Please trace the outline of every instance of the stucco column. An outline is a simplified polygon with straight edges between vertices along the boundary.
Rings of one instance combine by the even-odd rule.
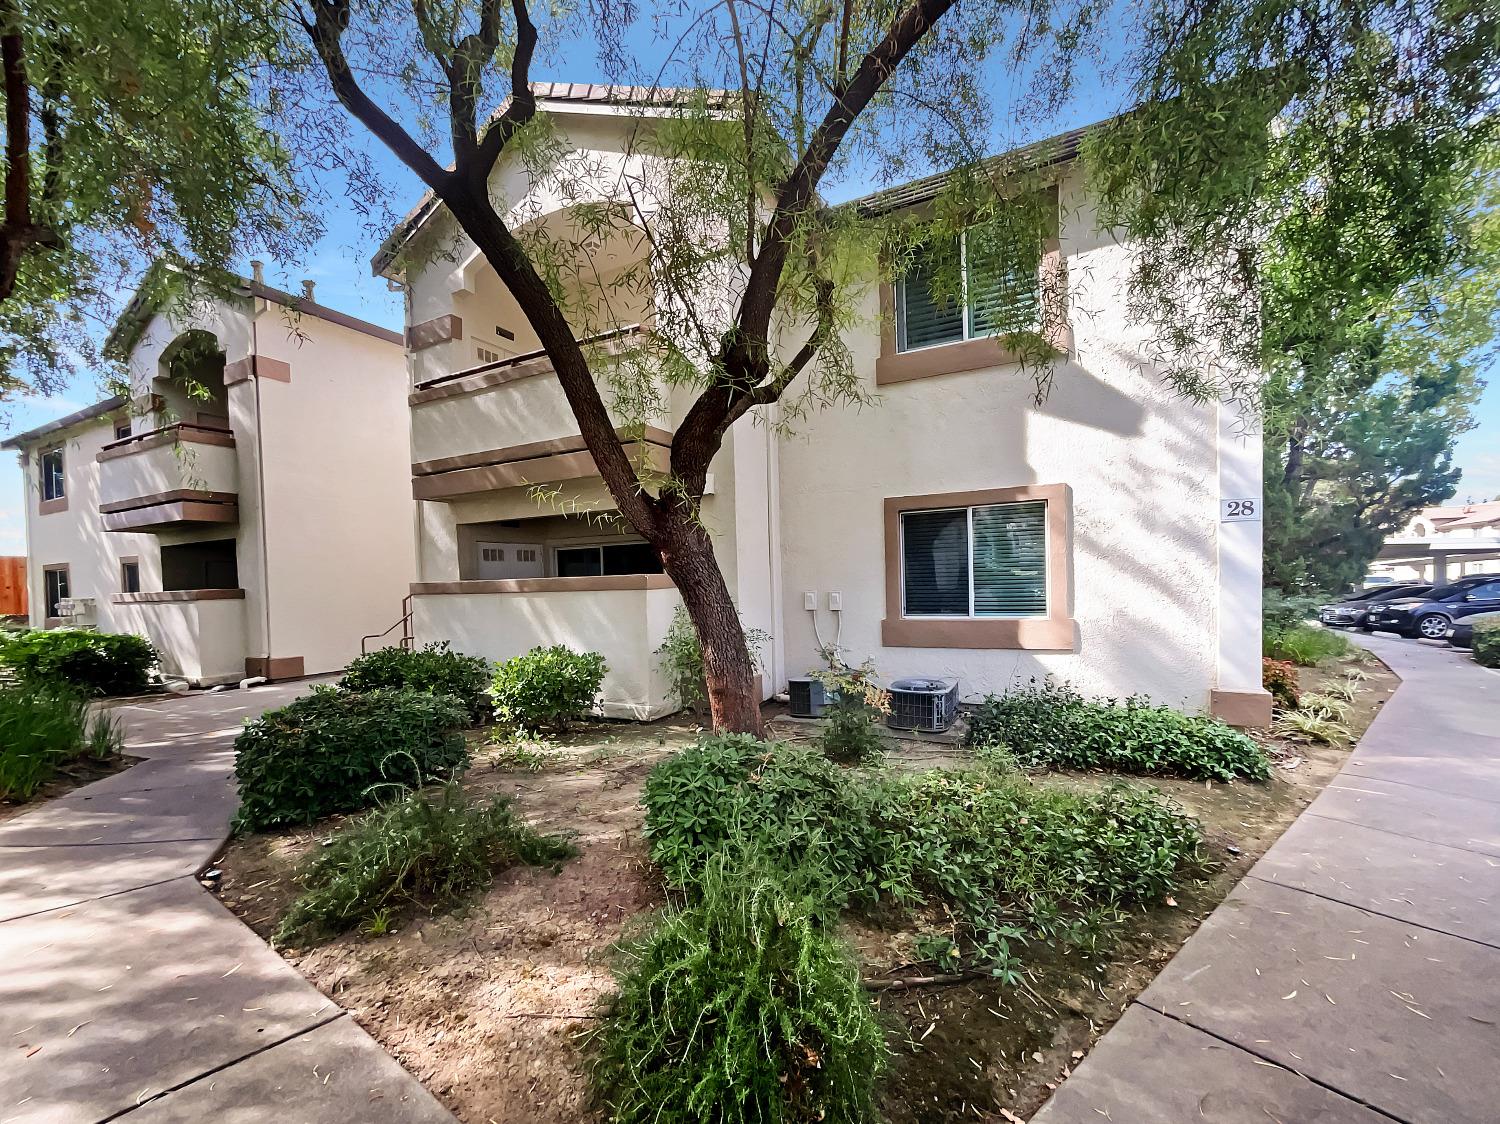
[[[1217,515],[1218,606],[1217,611],[1217,681],[1210,700],[1211,712],[1234,725],[1264,725],[1271,717],[1271,699],[1262,686],[1261,665],[1262,521],[1262,440],[1258,420],[1230,402],[1221,402],[1218,409],[1218,474],[1219,508]]]
[[[1433,572],[1433,585],[1445,585],[1449,580],[1449,557],[1447,553],[1435,551],[1432,556]]]

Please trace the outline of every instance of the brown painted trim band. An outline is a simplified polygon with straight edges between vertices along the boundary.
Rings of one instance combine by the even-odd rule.
[[[415,583],[410,585],[410,593],[414,596],[476,594],[523,594],[664,589],[676,588],[666,574],[648,574],[644,575],[532,578]]]
[[[116,441],[102,447],[95,459],[100,463],[157,448],[189,443],[231,448],[235,448],[235,438],[233,432],[223,429],[180,422]]]
[[[226,386],[236,384],[254,377],[289,383],[291,379],[291,368],[287,362],[258,354],[252,354],[225,366],[223,380]]]
[[[882,623],[882,643],[889,647],[929,647],[975,649],[1077,650],[1076,626],[1070,614],[1072,594],[1071,488],[1064,483],[890,498],[884,501],[886,615]],[[1028,501],[1046,502],[1047,616],[1042,618],[907,618],[902,615],[900,517],[903,512]]]
[[[475,393],[512,382],[553,372],[551,361],[543,350],[537,350],[418,382],[407,400],[411,406],[438,399]],[[580,347],[601,347],[608,353],[615,353],[625,341],[641,333],[642,325],[632,325],[579,340]]]
[[[38,501],[38,515],[46,515],[59,513],[68,510],[68,499],[66,495],[49,500],[45,499]]]
[[[411,466],[413,475],[421,476],[469,468],[500,464],[539,457],[582,451],[588,447],[581,434],[528,443],[415,463]],[[673,438],[671,431],[652,426],[645,426],[643,438],[647,443],[670,448]],[[614,433],[623,440],[631,435],[627,427],[617,427]]]
[[[262,677],[272,680],[280,680],[302,678],[305,674],[305,657],[247,657],[245,661],[246,678]]]
[[[405,333],[405,344],[409,350],[420,351],[445,342],[462,339],[464,335],[462,318],[454,314],[445,314],[408,327]]]
[[[237,493],[189,489],[178,489],[169,491],[100,505],[99,509],[102,515],[180,501],[188,501],[206,503],[237,504]]]
[[[1267,691],[1231,691],[1212,689],[1210,696],[1210,713],[1230,725],[1238,727],[1261,727],[1269,725],[1272,720],[1272,698]]]
[[[115,604],[141,604],[174,603],[219,600],[243,600],[246,596],[246,591],[240,587],[233,589],[207,589],[160,591],[114,594],[111,599]]]
[[[582,451],[414,477],[412,481],[414,499],[440,500],[504,489],[598,476],[598,468],[590,452]],[[644,460],[651,468],[661,472],[669,471],[670,450],[662,446],[631,441],[622,446],[634,464]]]
[[[202,503],[190,501],[179,501],[123,511],[102,514],[102,529],[107,532],[120,532],[151,529],[187,524],[232,524],[238,521],[238,503]]]

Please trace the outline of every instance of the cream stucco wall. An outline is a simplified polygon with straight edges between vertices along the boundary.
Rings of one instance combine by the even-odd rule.
[[[609,665],[601,693],[603,714],[610,717],[644,719],[656,718],[675,709],[670,684],[661,672],[655,652],[665,638],[680,597],[670,588],[489,594],[445,594],[414,597],[414,622],[418,637],[446,638],[460,651],[502,662],[537,646],[564,645],[575,650],[599,652]]]
[[[1054,366],[1050,391],[1038,406],[1033,375],[1013,365],[874,387],[879,341],[873,329],[850,339],[856,370],[881,399],[874,409],[834,408],[816,415],[780,446],[782,595],[787,674],[797,675],[819,666],[813,625],[803,594],[816,592],[822,639],[832,641],[839,622],[827,608],[829,592],[843,595],[841,643],[854,663],[870,656],[885,677],[957,676],[968,699],[1051,675],[1099,695],[1145,694],[1175,706],[1203,710],[1217,681],[1219,438],[1217,413],[1170,393],[1149,355],[1142,330],[1128,322],[1120,296],[1126,251],[1093,231],[1092,213],[1069,182],[1062,189],[1062,249],[1068,268],[1074,351]],[[1075,652],[885,647],[881,639],[885,586],[883,502],[886,498],[1028,485],[1070,484],[1074,514],[1070,547],[1077,644]],[[878,316],[873,288],[865,311],[873,322]]]

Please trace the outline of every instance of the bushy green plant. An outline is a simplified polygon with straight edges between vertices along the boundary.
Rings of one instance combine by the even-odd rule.
[[[461,702],[476,722],[490,718],[492,705],[487,692],[491,674],[491,664],[487,660],[452,651],[447,640],[413,650],[392,647],[375,650],[357,658],[349,664],[338,685],[348,691],[361,692],[389,688],[404,688],[451,695]]]
[[[93,696],[131,695],[145,691],[158,664],[157,653],[149,641],[137,635],[104,633],[81,629],[60,628],[17,632],[0,632],[0,666],[10,667],[18,678],[28,682],[63,686]]]
[[[790,873],[738,848],[716,852],[701,870],[696,898],[684,906],[667,910],[623,950],[618,993],[596,1035],[595,1085],[615,1124],[798,1124],[823,1121],[857,1124],[878,1119],[874,1102],[875,1085],[888,1057],[884,1037],[860,978],[856,960],[821,921],[818,897]]]
[[[871,763],[883,757],[886,745],[879,712],[855,696],[841,695],[825,711],[819,742],[824,752],[831,760],[842,763]]]
[[[549,647],[539,647],[495,666],[490,690],[496,718],[502,723],[524,730],[564,730],[568,722],[585,713],[596,701],[608,666],[600,653],[578,653],[560,644]]]
[[[1186,714],[1140,700],[1087,700],[1066,685],[1044,683],[998,696],[987,696],[969,716],[964,744],[975,747],[994,741],[1008,746],[1023,766],[1110,770],[1147,775],[1173,775],[1225,781],[1241,778],[1264,780],[1270,775],[1265,755],[1254,741],[1216,719]]]
[[[1351,648],[1350,641],[1340,633],[1312,625],[1299,625],[1274,633],[1266,633],[1263,639],[1264,654],[1272,658],[1289,661],[1301,667],[1313,667],[1348,654]]]
[[[1285,631],[1316,618],[1318,607],[1329,599],[1321,594],[1289,595],[1272,588],[1263,590],[1262,605],[1263,634],[1268,635]]]
[[[92,715],[88,700],[76,692],[62,687],[26,683],[0,687],[0,801],[28,801],[65,763],[82,758],[108,759],[120,750],[120,736],[107,714]]]
[[[311,822],[333,813],[360,809],[419,785],[446,779],[469,763],[469,749],[460,731],[469,717],[454,697],[406,689],[381,689],[355,694],[320,685],[281,709],[269,711],[247,724],[236,740],[236,769],[241,805],[235,823],[238,831],[257,830]]]
[[[1500,668],[1500,620],[1487,620],[1474,623],[1473,629],[1473,659],[1482,666],[1493,668]]]
[[[1299,686],[1296,666],[1290,662],[1263,657],[1263,687],[1272,697],[1275,704],[1282,709],[1296,709],[1299,701]]]
[[[815,866],[826,873],[821,909],[833,915],[847,902],[938,903],[957,919],[965,956],[1007,979],[1015,979],[1014,939],[1092,939],[1124,905],[1159,898],[1202,862],[1198,826],[1178,808],[1150,790],[1112,786],[1099,793],[1082,793],[1044,788],[1014,773],[933,771],[911,778],[837,769],[815,752],[734,734],[705,739],[652,770],[644,796],[652,855],[671,884],[696,894],[708,862],[746,836],[758,851],[801,871]]]
[[[871,879],[870,860],[874,843],[866,793],[820,752],[783,743],[767,743],[745,734],[710,735],[656,766],[648,776],[642,800],[646,808],[645,831],[651,842],[651,854],[672,886],[691,887],[707,862],[739,830],[753,831],[767,848],[784,856],[791,866],[814,860],[847,890],[859,890]]]
[[[685,608],[678,605],[662,644],[656,651],[663,674],[668,678],[680,708],[696,712],[703,709],[708,700],[702,651],[699,639]],[[762,630],[753,627],[744,629],[748,653],[753,664],[759,663],[759,653],[771,637]]]
[[[496,872],[516,864],[537,865],[560,862],[577,852],[562,838],[543,835],[517,818],[508,799],[472,804],[458,784],[450,781],[434,799],[418,791],[359,817],[342,828],[325,847],[314,852],[297,873],[303,890],[277,928],[277,943],[303,943],[352,929],[387,931],[393,914],[414,908],[432,912],[451,907],[490,884]]]

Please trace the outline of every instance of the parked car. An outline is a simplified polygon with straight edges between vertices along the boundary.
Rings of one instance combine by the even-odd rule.
[[[1371,630],[1394,632],[1404,636],[1442,640],[1455,622],[1483,613],[1500,610],[1500,574],[1472,576],[1432,590],[1425,597],[1401,598],[1372,606],[1366,618],[1367,625]]]
[[[1491,611],[1473,614],[1460,620],[1454,621],[1448,632],[1447,637],[1449,644],[1455,647],[1468,648],[1473,648],[1473,631],[1476,624],[1483,621],[1500,621],[1500,611]]]
[[[1365,626],[1368,612],[1375,604],[1395,599],[1423,597],[1429,594],[1432,586],[1415,583],[1398,583],[1364,589],[1348,595],[1339,601],[1322,606],[1318,612],[1318,619],[1324,626],[1349,628]]]

